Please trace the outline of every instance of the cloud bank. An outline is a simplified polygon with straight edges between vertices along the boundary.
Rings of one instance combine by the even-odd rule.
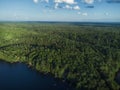
[[[32,1],[36,4],[37,3],[43,2],[47,4],[49,6],[44,6],[50,9],[56,10],[59,9],[76,10],[79,16],[79,14],[83,16],[88,16],[88,12],[85,11],[85,9],[92,9],[96,8],[95,3],[102,3],[100,2],[109,3],[120,3],[120,0],[34,0]],[[87,12],[85,13],[81,13],[81,10],[83,10],[84,7],[84,11],[82,12]],[[82,7],[79,5],[83,4],[85,6],[83,7],[82,5]],[[109,13],[104,14],[107,16],[108,14]]]

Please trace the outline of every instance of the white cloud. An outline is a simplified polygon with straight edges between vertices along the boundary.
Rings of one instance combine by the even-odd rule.
[[[81,14],[81,12],[76,13],[79,14]]]
[[[88,13],[82,13],[83,16],[88,16]]]
[[[74,10],[80,10],[80,7],[77,5],[73,7],[69,5],[64,5],[66,6],[62,8],[68,9],[72,9],[71,10],[73,9]]]
[[[57,9],[59,5],[60,4],[56,3],[54,8]]]
[[[64,1],[62,0],[56,0],[53,2],[58,3],[62,3]]]
[[[38,3],[38,0],[33,0],[34,3]]]
[[[77,3],[73,0],[62,0],[66,3],[71,4],[75,4]]]
[[[78,3],[73,0],[54,0],[55,3],[63,3],[72,4],[76,4]]]
[[[78,6],[74,6],[73,9],[76,10],[80,10],[80,7],[77,5]]]
[[[85,3],[89,4],[93,4],[94,2],[94,0],[84,0],[85,2]]]
[[[69,9],[73,9],[72,8],[70,5],[67,5],[63,8]]]

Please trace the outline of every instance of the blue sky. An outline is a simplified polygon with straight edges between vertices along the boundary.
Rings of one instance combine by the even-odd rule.
[[[94,22],[120,22],[120,0],[0,0],[0,21],[72,21],[89,22],[87,21]]]

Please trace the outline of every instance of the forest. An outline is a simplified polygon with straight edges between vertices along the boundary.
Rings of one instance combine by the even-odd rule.
[[[1,23],[0,24],[0,59],[10,63],[21,62],[21,63],[25,63],[36,70],[45,74],[50,74],[59,79],[67,83],[76,90],[110,90],[119,90],[120,88],[120,79],[118,80],[118,75],[120,77],[120,26],[106,25],[107,26],[97,25],[83,25],[68,23],[40,23],[36,22],[36,23],[32,22],[30,23],[25,22],[17,23],[3,22]]]

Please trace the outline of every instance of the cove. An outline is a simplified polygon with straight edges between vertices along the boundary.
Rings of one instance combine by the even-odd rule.
[[[56,79],[49,75],[45,75],[41,74],[40,73],[35,71],[35,70],[28,68],[29,67],[25,64],[21,63],[16,63],[12,64],[2,61],[0,61],[0,90],[11,90],[9,89],[16,90],[72,90],[67,84],[60,81],[61,80],[56,80]]]

